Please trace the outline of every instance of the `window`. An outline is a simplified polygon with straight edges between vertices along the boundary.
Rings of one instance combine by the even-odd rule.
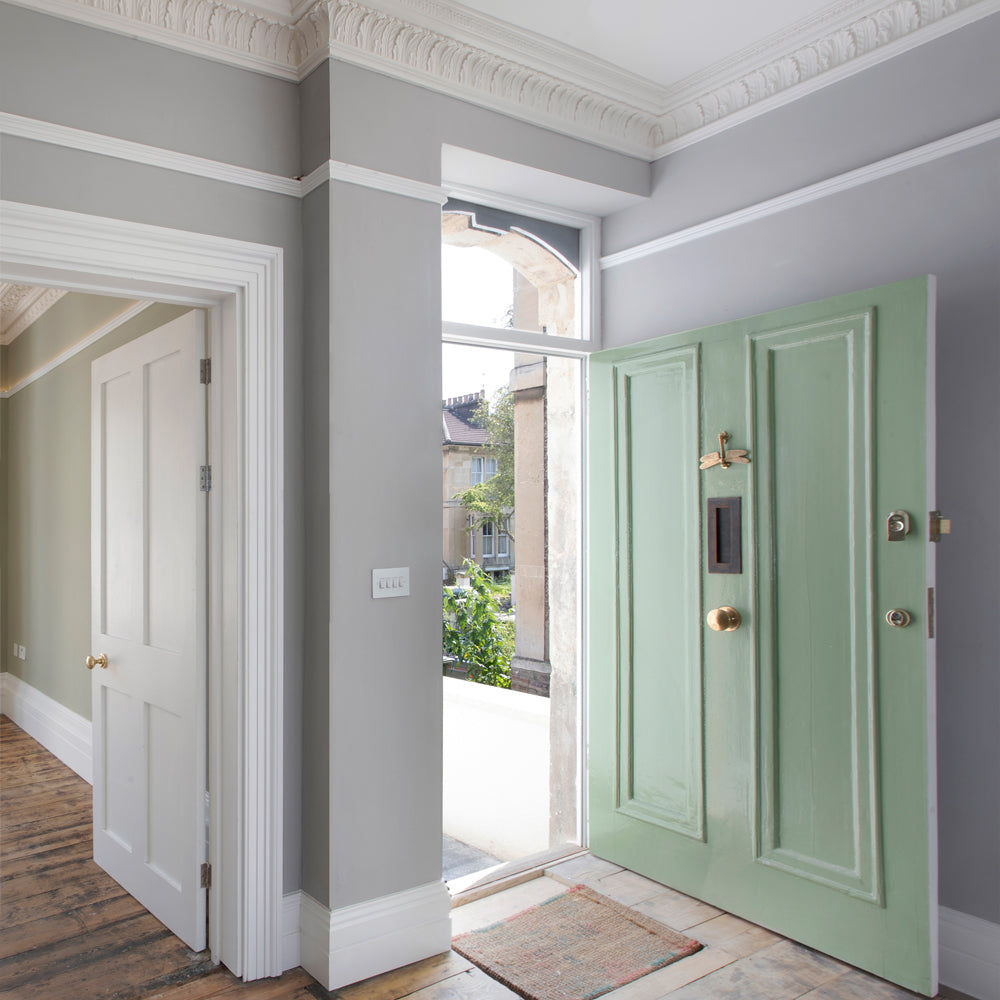
[[[472,484],[479,484],[489,480],[497,474],[497,460],[493,458],[474,457],[472,460]]]
[[[501,557],[507,557],[509,554],[509,537],[505,532],[501,532],[498,536],[497,541],[497,554]]]
[[[489,522],[485,522],[482,527],[483,549],[482,554],[485,559],[494,555],[494,525]]]

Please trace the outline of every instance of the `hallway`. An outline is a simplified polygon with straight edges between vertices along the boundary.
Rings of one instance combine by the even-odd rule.
[[[321,1000],[333,996],[346,1000],[508,1000],[515,995],[453,952],[329,993],[300,968],[273,979],[246,984],[190,951],[91,860],[91,787],[5,717],[0,717],[0,1000],[48,1000],[66,995],[74,1000]],[[549,867],[542,876],[454,908],[452,929],[456,935],[501,920],[581,882],[702,942],[704,950],[606,995],[613,1000],[774,1000],[907,1000],[912,994],[607,862],[583,855]],[[944,991],[939,995],[957,1000],[962,994]]]

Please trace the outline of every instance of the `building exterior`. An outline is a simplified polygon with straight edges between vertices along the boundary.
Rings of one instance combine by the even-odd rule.
[[[600,220],[593,330],[611,348],[928,273],[937,276],[937,501],[955,525],[937,553],[937,785],[928,789],[939,819],[934,888],[940,891],[943,981],[989,1000],[1000,997],[1000,671],[995,608],[1000,590],[1000,468],[982,442],[999,425],[1000,15],[991,0],[842,6],[760,51],[691,80],[686,90],[629,91],[631,77],[580,66],[571,53],[468,27],[467,10],[442,25],[419,3],[254,3],[116,4],[73,0],[0,1],[0,281],[205,309],[215,333],[216,448],[212,501],[226,500],[218,556],[239,570],[216,595],[238,595],[211,634],[239,640],[216,651],[210,734],[220,772],[214,831],[226,846],[212,898],[221,959],[251,979],[302,963],[329,989],[448,949],[450,900],[441,884],[440,511],[440,206],[475,189]],[[68,431],[90,422],[87,371],[68,390],[65,367],[42,374],[22,354],[31,332],[2,350],[32,384],[3,386],[3,709],[17,721],[40,703],[48,728],[89,758],[90,678],[79,662],[90,650],[89,535],[71,532],[72,506],[90,506]],[[411,593],[404,600],[372,600],[372,569],[407,567]],[[916,447],[924,428],[899,428],[899,447]],[[45,582],[82,579],[71,595]],[[617,22],[622,36],[643,32],[643,23]],[[85,316],[75,331],[85,338],[98,328]],[[585,539],[580,555],[608,539]]]
[[[509,574],[514,568],[513,542],[506,532],[496,530],[492,523],[478,523],[456,496],[473,485],[484,482],[496,474],[496,460],[487,453],[485,428],[476,425],[475,410],[485,395],[481,392],[442,400],[443,468],[443,522],[444,542],[442,571],[446,580],[451,580],[461,568],[465,559],[472,559],[487,572],[493,574]]]

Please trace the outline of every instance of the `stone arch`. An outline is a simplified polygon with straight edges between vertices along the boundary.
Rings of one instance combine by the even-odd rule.
[[[477,225],[475,216],[467,211],[445,210],[442,214],[442,244],[459,247],[477,247],[487,250],[511,264],[515,272],[513,295],[513,324],[515,328],[561,336],[574,336],[576,332],[577,306],[576,283],[579,273],[563,256],[540,240],[515,227],[505,230]]]

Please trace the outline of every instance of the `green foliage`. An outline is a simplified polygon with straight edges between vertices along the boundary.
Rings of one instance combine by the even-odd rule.
[[[500,619],[499,604],[487,575],[473,562],[466,559],[462,570],[470,577],[470,588],[443,588],[443,652],[468,666],[470,680],[503,688],[510,688],[510,668],[514,647],[514,622]]]
[[[497,532],[507,533],[513,539],[510,529],[515,497],[514,460],[515,443],[514,426],[514,398],[507,388],[500,388],[494,395],[492,403],[484,398],[478,405],[473,418],[477,425],[485,428],[487,432],[486,448],[489,455],[497,460],[497,473],[487,481],[475,485],[455,495],[474,516],[473,528],[478,528],[485,522],[493,523]]]

